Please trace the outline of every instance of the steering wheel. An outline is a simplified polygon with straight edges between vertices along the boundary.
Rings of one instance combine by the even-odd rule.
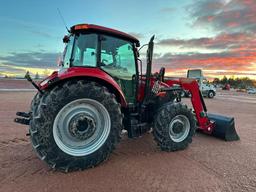
[[[164,81],[165,69],[164,67],[161,67],[159,72],[158,75],[157,79],[162,82]]]

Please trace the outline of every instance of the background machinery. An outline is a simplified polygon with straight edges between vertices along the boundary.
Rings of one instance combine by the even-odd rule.
[[[216,94],[216,87],[215,89],[214,85],[210,84],[209,83],[205,77],[204,78],[203,73],[201,69],[191,69],[187,71],[187,78],[193,78],[197,80],[199,87],[199,88],[201,92],[204,97],[213,98]],[[182,96],[190,96],[190,93],[188,91],[184,90],[182,93]]]

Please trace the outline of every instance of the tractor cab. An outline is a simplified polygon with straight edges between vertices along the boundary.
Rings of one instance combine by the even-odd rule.
[[[154,35],[151,39],[148,45],[147,56],[147,67],[146,74],[142,75],[142,66],[138,67],[141,62],[137,48],[140,46],[139,40],[125,33],[112,29],[95,25],[83,24],[76,25],[71,28],[70,35],[63,38],[63,42],[66,44],[61,65],[64,69],[77,67],[81,68],[97,68],[104,72],[116,81],[124,94],[126,102],[129,104],[134,104],[138,102],[142,103],[148,96],[152,87],[151,80],[151,74],[153,50],[153,45]],[[157,75],[164,77],[164,68],[163,67]]]
[[[77,25],[71,28],[71,35],[63,37],[63,41],[66,45],[63,56],[62,68],[66,68],[75,67],[94,68],[98,68],[106,73],[114,79],[118,84],[122,90],[128,103],[134,103],[136,99],[136,93],[138,73],[137,56],[137,48],[135,48],[139,46],[139,41],[135,38],[129,35],[122,32],[107,28],[94,25],[88,25],[85,24],[81,25]]]

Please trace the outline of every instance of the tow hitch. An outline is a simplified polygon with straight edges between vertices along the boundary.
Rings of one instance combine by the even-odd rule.
[[[14,122],[25,125],[29,125],[31,117],[31,112],[17,112],[16,115],[20,117],[15,118],[14,121]],[[27,81],[31,82],[32,85],[42,94],[43,94],[43,92],[40,88],[32,79],[28,71],[25,76],[25,77],[27,80]]]

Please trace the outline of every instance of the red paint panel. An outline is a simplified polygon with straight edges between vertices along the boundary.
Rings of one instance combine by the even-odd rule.
[[[58,71],[60,72],[55,72],[50,76],[46,79],[51,80],[57,78],[58,78],[58,81],[60,81],[76,77],[90,77],[99,79],[104,81],[110,85],[116,90],[120,97],[122,106],[125,107],[127,106],[127,103],[124,95],[120,87],[113,78],[103,71],[98,68],[88,68],[76,67],[73,67],[63,70]],[[47,89],[48,85],[49,84],[46,84],[42,86],[40,86],[43,81],[39,83],[39,86],[42,90]]]

